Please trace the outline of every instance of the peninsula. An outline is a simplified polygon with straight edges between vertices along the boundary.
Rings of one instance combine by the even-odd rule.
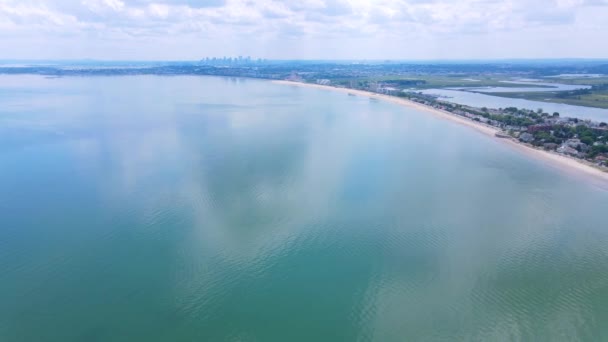
[[[279,84],[343,92],[349,95],[357,95],[382,100],[420,110],[471,128],[490,137],[494,137],[523,152],[535,157],[544,162],[567,172],[574,172],[587,175],[598,181],[608,182],[608,125],[588,120],[581,120],[574,118],[560,117],[559,113],[545,113],[541,110],[535,111],[519,109],[513,107],[501,109],[478,108],[450,103],[431,96],[413,92],[405,92],[394,95],[378,92],[287,80],[272,81]]]

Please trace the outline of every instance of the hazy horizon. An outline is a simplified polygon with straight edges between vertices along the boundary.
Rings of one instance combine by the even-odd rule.
[[[476,59],[452,59],[448,58],[442,59],[262,59],[265,61],[276,62],[337,63],[401,63],[408,64],[437,63],[453,63],[458,64],[473,63],[488,64],[501,62],[520,63],[533,63],[578,62],[585,63],[602,62],[600,63],[608,62],[608,58],[574,58],[564,57],[562,58],[498,58]],[[119,63],[123,62],[130,63],[197,63],[204,60],[206,57],[215,58],[236,58],[240,56],[203,56],[197,59],[142,59],[80,58],[68,59],[70,58],[40,59],[0,59],[0,63],[28,62],[33,63]],[[252,61],[256,61],[258,58],[254,56],[241,56],[244,57],[251,57]]]

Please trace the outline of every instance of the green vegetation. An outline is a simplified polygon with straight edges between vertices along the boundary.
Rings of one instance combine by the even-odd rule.
[[[602,108],[608,109],[608,77],[592,77],[562,78],[548,77],[542,79],[543,82],[550,83],[556,83],[572,85],[591,85],[592,89],[583,89],[571,91],[534,92],[497,93],[490,94],[496,96],[546,102],[561,103],[565,104],[589,107]]]
[[[494,93],[491,95],[502,97],[524,99],[536,101],[559,103],[573,105],[608,109],[608,89],[603,90],[576,91],[572,92],[526,92],[504,93]]]
[[[577,78],[569,77],[549,77],[541,79],[543,82],[552,83],[566,84],[571,85],[588,85],[592,86],[597,85],[608,84],[608,76],[606,77],[575,77]]]
[[[549,150],[579,158],[604,166],[608,166],[608,124],[604,122],[583,121],[576,118],[560,118],[560,114],[556,112],[552,114],[544,112],[541,107],[535,111],[513,107],[494,109],[484,107],[480,108],[450,103],[440,100],[433,96],[415,92],[401,92],[396,95],[401,97],[462,116],[474,121],[479,122],[502,129],[504,134],[516,138],[522,142]]]
[[[596,152],[590,157],[594,157],[600,153],[608,153],[608,146],[604,145],[592,146],[597,142],[604,143],[608,142],[608,132],[591,128],[584,125],[578,125],[574,127],[559,125],[553,125],[544,130],[540,130],[534,133],[535,142],[538,146],[542,143],[550,143],[561,144],[567,140],[577,138],[583,143],[592,147],[591,149]]]
[[[512,81],[512,77],[508,76],[492,76],[470,75],[456,74],[458,75],[434,75],[388,76],[364,77],[342,78],[332,79],[332,83],[340,86],[364,89],[368,88],[373,84],[381,84],[385,86],[398,88],[427,89],[465,87],[530,87],[546,88],[546,86],[531,85],[525,84],[506,83],[503,81]]]

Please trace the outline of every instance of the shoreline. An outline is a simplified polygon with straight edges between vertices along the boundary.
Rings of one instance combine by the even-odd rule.
[[[537,160],[571,174],[586,175],[590,180],[600,181],[608,186],[608,172],[605,172],[598,168],[578,159],[547,151],[515,141],[513,138],[500,138],[495,135],[502,131],[495,127],[473,121],[455,114],[415,102],[407,99],[360,90],[345,88],[341,88],[325,85],[314,84],[282,80],[274,80],[273,83],[277,84],[313,88],[324,90],[328,90],[381,100],[426,112],[461,125],[466,126],[515,148],[531,157],[535,157]]]

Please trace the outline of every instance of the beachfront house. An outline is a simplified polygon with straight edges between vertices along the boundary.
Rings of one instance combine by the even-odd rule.
[[[578,157],[579,156],[579,152],[577,150],[566,145],[561,145],[557,150],[557,152],[562,154],[567,155]]]
[[[522,133],[519,137],[519,140],[526,143],[530,143],[534,141],[534,139],[535,139],[533,135],[527,132],[524,132],[526,133]]]

